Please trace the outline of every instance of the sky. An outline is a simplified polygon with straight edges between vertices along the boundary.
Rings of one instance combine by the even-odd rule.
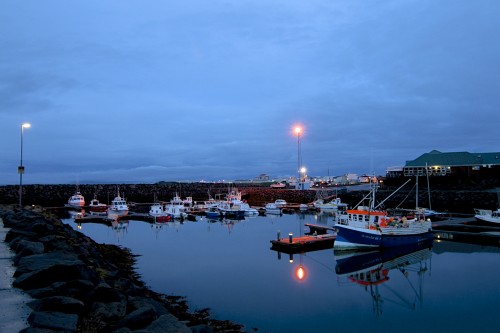
[[[298,167],[298,138],[292,130],[299,123],[303,128],[300,142],[302,163],[310,176],[331,176],[349,173],[384,175],[387,167],[400,166],[430,151],[498,152],[500,140],[500,0],[383,0],[211,0],[84,0],[0,0],[0,184],[18,184],[22,136],[24,184],[121,183],[151,183],[162,181],[251,179],[265,172],[272,178],[296,176]],[[31,122],[31,128],[20,131],[23,122]]]

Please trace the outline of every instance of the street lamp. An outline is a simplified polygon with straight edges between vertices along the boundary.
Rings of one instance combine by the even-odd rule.
[[[26,128],[30,128],[32,124],[28,123],[23,123],[21,126],[21,140],[20,159],[20,164],[18,168],[18,172],[20,176],[19,196],[19,206],[22,207],[22,176],[24,172],[23,159],[23,139],[24,129]]]
[[[301,175],[301,150],[300,139],[302,131],[302,129],[300,126],[296,126],[294,130],[297,136],[297,140],[298,158],[298,166],[297,171],[298,169],[297,189],[300,189]]]
[[[301,182],[305,182],[306,177],[306,173],[307,169],[305,167],[301,167],[300,171],[301,175]]]

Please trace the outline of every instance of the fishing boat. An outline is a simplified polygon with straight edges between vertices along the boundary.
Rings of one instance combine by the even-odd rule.
[[[223,216],[228,217],[244,217],[245,213],[246,212],[242,209],[241,209],[239,205],[228,201],[222,201],[218,203],[217,208],[221,213]]]
[[[165,204],[164,209],[164,210],[167,214],[171,216],[172,219],[183,219],[187,218],[188,215],[186,211],[186,207],[184,205],[184,201],[176,194],[170,201],[169,203]]]
[[[85,204],[84,196],[78,191],[76,191],[68,200],[68,206],[79,208],[83,207]]]
[[[157,222],[167,222],[171,221],[171,216],[164,210],[163,205],[159,203],[156,203],[150,206],[149,214],[150,217],[153,217],[154,221]]]
[[[103,213],[107,211],[108,207],[106,204],[100,203],[95,194],[94,197],[91,201],[89,205],[90,211],[92,213]]]
[[[112,212],[116,214],[124,213],[128,213],[129,209],[129,208],[125,199],[120,196],[119,190],[118,189],[116,197],[111,201],[111,204],[108,210],[108,211]]]
[[[377,184],[372,184],[370,192],[361,202],[369,198],[369,206],[363,206],[359,204],[354,209],[347,210],[339,215],[335,223],[335,227],[337,231],[337,236],[334,246],[335,249],[344,250],[360,250],[374,248],[386,248],[406,245],[417,244],[433,238],[431,222],[422,216],[416,216],[412,218],[397,216],[398,217],[391,216],[384,210],[377,209],[383,202],[376,206],[375,205],[376,192],[378,187]]]

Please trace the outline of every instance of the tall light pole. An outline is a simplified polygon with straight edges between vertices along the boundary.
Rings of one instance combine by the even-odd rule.
[[[20,176],[19,196],[19,206],[22,207],[22,176],[24,172],[23,159],[23,140],[24,128],[30,128],[32,124],[28,123],[23,123],[21,126],[21,140],[20,159],[20,164],[18,168],[18,172]]]
[[[302,129],[300,126],[296,126],[294,130],[297,136],[297,141],[298,161],[298,169],[297,167],[298,174],[297,185],[297,189],[300,189],[300,184],[302,180],[301,177],[301,150],[300,139],[302,131]]]

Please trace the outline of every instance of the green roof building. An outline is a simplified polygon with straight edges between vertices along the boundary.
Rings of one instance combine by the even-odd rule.
[[[482,153],[456,152],[445,153],[435,150],[424,154],[412,161],[407,161],[403,169],[404,176],[446,176],[454,174],[463,175],[470,175],[474,173],[481,173],[485,171],[490,173],[492,169],[500,169],[500,152]]]

